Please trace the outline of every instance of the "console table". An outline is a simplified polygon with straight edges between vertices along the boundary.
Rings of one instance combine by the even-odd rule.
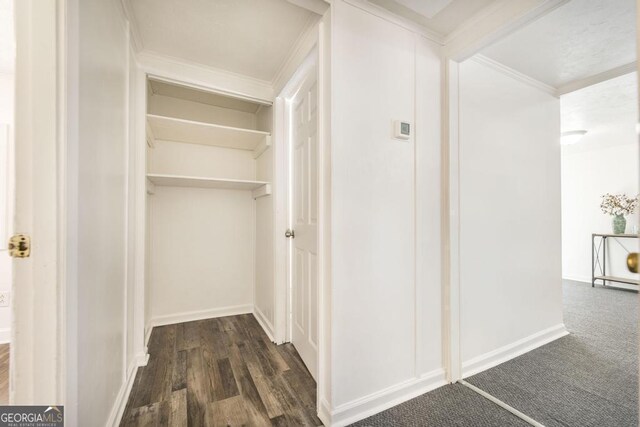
[[[606,270],[606,257],[607,239],[613,238],[614,239],[638,239],[638,234],[602,234],[594,233],[592,236],[592,287],[594,287],[597,280],[601,280],[604,287],[607,281],[612,282],[636,285],[640,285],[640,280],[613,276],[608,276]]]

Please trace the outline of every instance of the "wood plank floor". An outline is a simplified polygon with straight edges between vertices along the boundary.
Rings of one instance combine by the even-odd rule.
[[[10,344],[0,344],[0,405],[5,405],[9,404],[9,376],[10,354]]]
[[[247,314],[165,326],[154,328],[149,341],[150,358],[147,366],[139,368],[120,426],[245,426],[317,426],[322,425],[316,414],[316,384],[292,344],[275,345],[271,342],[254,317]]]

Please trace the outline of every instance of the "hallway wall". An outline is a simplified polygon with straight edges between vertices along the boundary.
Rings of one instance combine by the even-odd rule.
[[[441,336],[440,191],[440,49],[436,44],[349,1],[332,1],[332,137],[331,145],[332,167],[331,231],[332,251],[332,376],[331,380],[333,419],[339,425],[380,410],[444,384]],[[393,120],[407,120],[413,124],[413,136],[407,141],[393,139]]]
[[[476,60],[472,59],[461,63],[459,76],[460,104],[460,278],[461,352],[463,376],[486,369],[520,353],[556,338],[565,333],[562,315],[560,175],[560,100],[552,95]]]
[[[126,325],[125,321],[126,291],[127,224],[126,220],[127,194],[128,95],[129,49],[128,29],[117,2],[103,0],[84,0],[70,4],[70,16],[77,19],[77,34],[70,36],[70,57],[77,53],[77,69],[69,69],[70,82],[79,86],[70,89],[77,98],[70,99],[70,105],[77,101],[77,117],[71,121],[78,124],[76,145],[70,144],[68,162],[78,170],[68,170],[69,190],[69,262],[78,269],[69,272],[71,282],[77,280],[77,304],[68,306],[70,334],[77,333],[77,356],[71,353],[68,369],[67,387],[76,391],[76,399],[71,395],[65,407],[70,425],[104,425],[113,420],[113,412],[126,380]]]

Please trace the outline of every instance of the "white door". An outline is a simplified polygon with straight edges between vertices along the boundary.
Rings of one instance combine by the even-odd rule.
[[[10,399],[11,404],[59,404],[63,402],[63,361],[62,341],[64,322],[61,309],[64,289],[63,272],[58,266],[65,249],[61,244],[63,228],[60,215],[64,193],[62,183],[65,130],[65,82],[62,78],[66,64],[63,46],[65,39],[64,32],[65,2],[61,0],[15,0],[14,6],[16,45],[15,82],[15,144],[14,157],[15,185],[13,232],[31,236],[31,253],[29,257],[13,259],[12,313],[13,317],[11,334]]]
[[[292,283],[291,290],[291,322],[292,342],[314,378],[317,376],[318,303],[318,97],[317,70],[315,66],[310,72],[291,102],[291,115],[292,137],[291,145],[292,179],[291,221],[294,234],[292,241],[291,272]]]

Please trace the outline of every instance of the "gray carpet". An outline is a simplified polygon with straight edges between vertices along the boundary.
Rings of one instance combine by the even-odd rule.
[[[486,391],[548,427],[578,426],[583,427],[596,426],[637,427],[638,421],[638,293],[599,287],[593,288],[587,284],[566,281],[563,286],[564,306],[564,320],[570,335],[532,351],[524,355],[467,379],[468,382]]]
[[[565,282],[563,286],[565,324],[571,334],[494,368],[471,377],[467,381],[488,392],[548,427],[590,427],[613,427],[638,426],[638,295],[633,292],[601,288],[574,282]],[[529,426],[525,422],[461,385],[455,384],[440,388],[354,424],[358,426],[461,426]]]
[[[514,416],[483,397],[459,383],[442,387],[368,418],[352,425],[366,427],[408,426],[425,427],[465,426],[496,426],[531,427],[527,423]]]

